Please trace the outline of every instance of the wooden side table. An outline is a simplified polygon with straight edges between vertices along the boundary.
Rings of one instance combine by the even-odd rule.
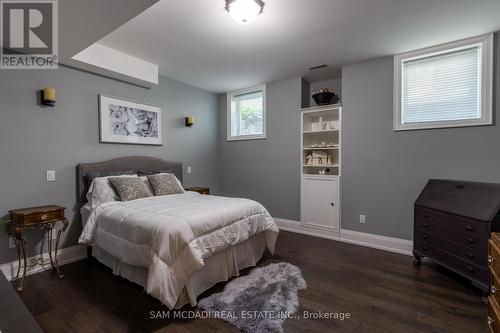
[[[60,279],[64,276],[60,271],[57,260],[57,253],[61,233],[67,229],[68,221],[64,214],[65,207],[53,205],[48,206],[44,206],[19,209],[9,211],[11,220],[7,225],[8,234],[13,237],[18,253],[18,268],[15,280],[19,280],[17,290],[22,291],[27,268],[39,265],[44,265],[49,262],[56,271]],[[47,237],[47,241],[49,260],[42,257],[32,259],[30,265],[27,264],[27,242],[23,232],[27,229],[40,229],[44,230]],[[54,227],[57,223],[61,223],[63,227],[57,231],[54,255],[53,257],[53,231]],[[21,267],[24,270],[20,279],[20,275]],[[21,265],[21,259],[23,262]]]
[[[197,192],[201,194],[209,195],[210,193],[210,189],[207,187],[189,187],[184,189],[187,191],[192,191]]]

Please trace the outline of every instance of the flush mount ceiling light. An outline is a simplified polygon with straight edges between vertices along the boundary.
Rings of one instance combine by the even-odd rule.
[[[226,9],[234,20],[241,24],[247,24],[252,22],[256,20],[258,16],[262,13],[265,3],[261,0],[226,0]]]

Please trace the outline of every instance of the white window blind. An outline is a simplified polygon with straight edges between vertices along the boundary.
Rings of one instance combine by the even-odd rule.
[[[480,47],[467,49],[421,59],[407,61],[403,63],[403,85],[402,108],[402,120],[404,124],[424,122],[460,120],[481,118],[480,84],[481,80],[480,61]]]
[[[492,35],[488,35],[395,56],[395,130],[486,125],[492,124],[492,61],[493,57],[492,48]]]

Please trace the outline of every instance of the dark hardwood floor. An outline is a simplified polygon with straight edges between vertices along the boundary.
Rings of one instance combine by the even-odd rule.
[[[411,257],[354,245],[284,232],[280,232],[275,256],[266,255],[259,265],[265,265],[271,262],[287,261],[300,267],[309,287],[300,293],[300,304],[299,315],[306,311],[314,311],[350,313],[351,318],[342,321],[333,319],[288,319],[284,325],[285,332],[366,332],[375,333],[402,332],[406,333],[421,332],[464,332],[468,333],[487,332],[486,318],[488,309],[482,302],[480,294],[459,277],[425,260],[419,267],[413,265]],[[143,292],[141,287],[113,275],[109,269],[93,260],[85,260],[63,266],[65,278],[61,280],[50,270],[28,277],[21,297],[40,325],[46,332],[147,332],[151,331],[189,333],[200,332],[239,332],[236,328],[219,319],[194,319],[188,320],[150,319],[150,311],[167,310],[160,302]],[[219,284],[200,297],[223,289],[224,284]],[[249,273],[249,268],[242,273]]]

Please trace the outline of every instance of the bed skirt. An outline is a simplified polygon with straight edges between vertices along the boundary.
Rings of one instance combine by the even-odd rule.
[[[250,267],[255,266],[262,257],[266,249],[265,231],[253,236],[247,240],[223,251],[216,253],[204,260],[205,264],[201,270],[194,273],[190,278],[178,298],[174,308],[178,309],[189,303],[193,308],[197,303],[197,297],[202,293],[210,288],[219,282],[227,281],[234,276],[238,276],[240,270]],[[115,257],[106,252],[99,247],[93,245],[92,250],[92,254],[99,262],[112,269],[114,274],[140,285],[146,289],[148,274],[148,268],[129,265],[120,261]]]

